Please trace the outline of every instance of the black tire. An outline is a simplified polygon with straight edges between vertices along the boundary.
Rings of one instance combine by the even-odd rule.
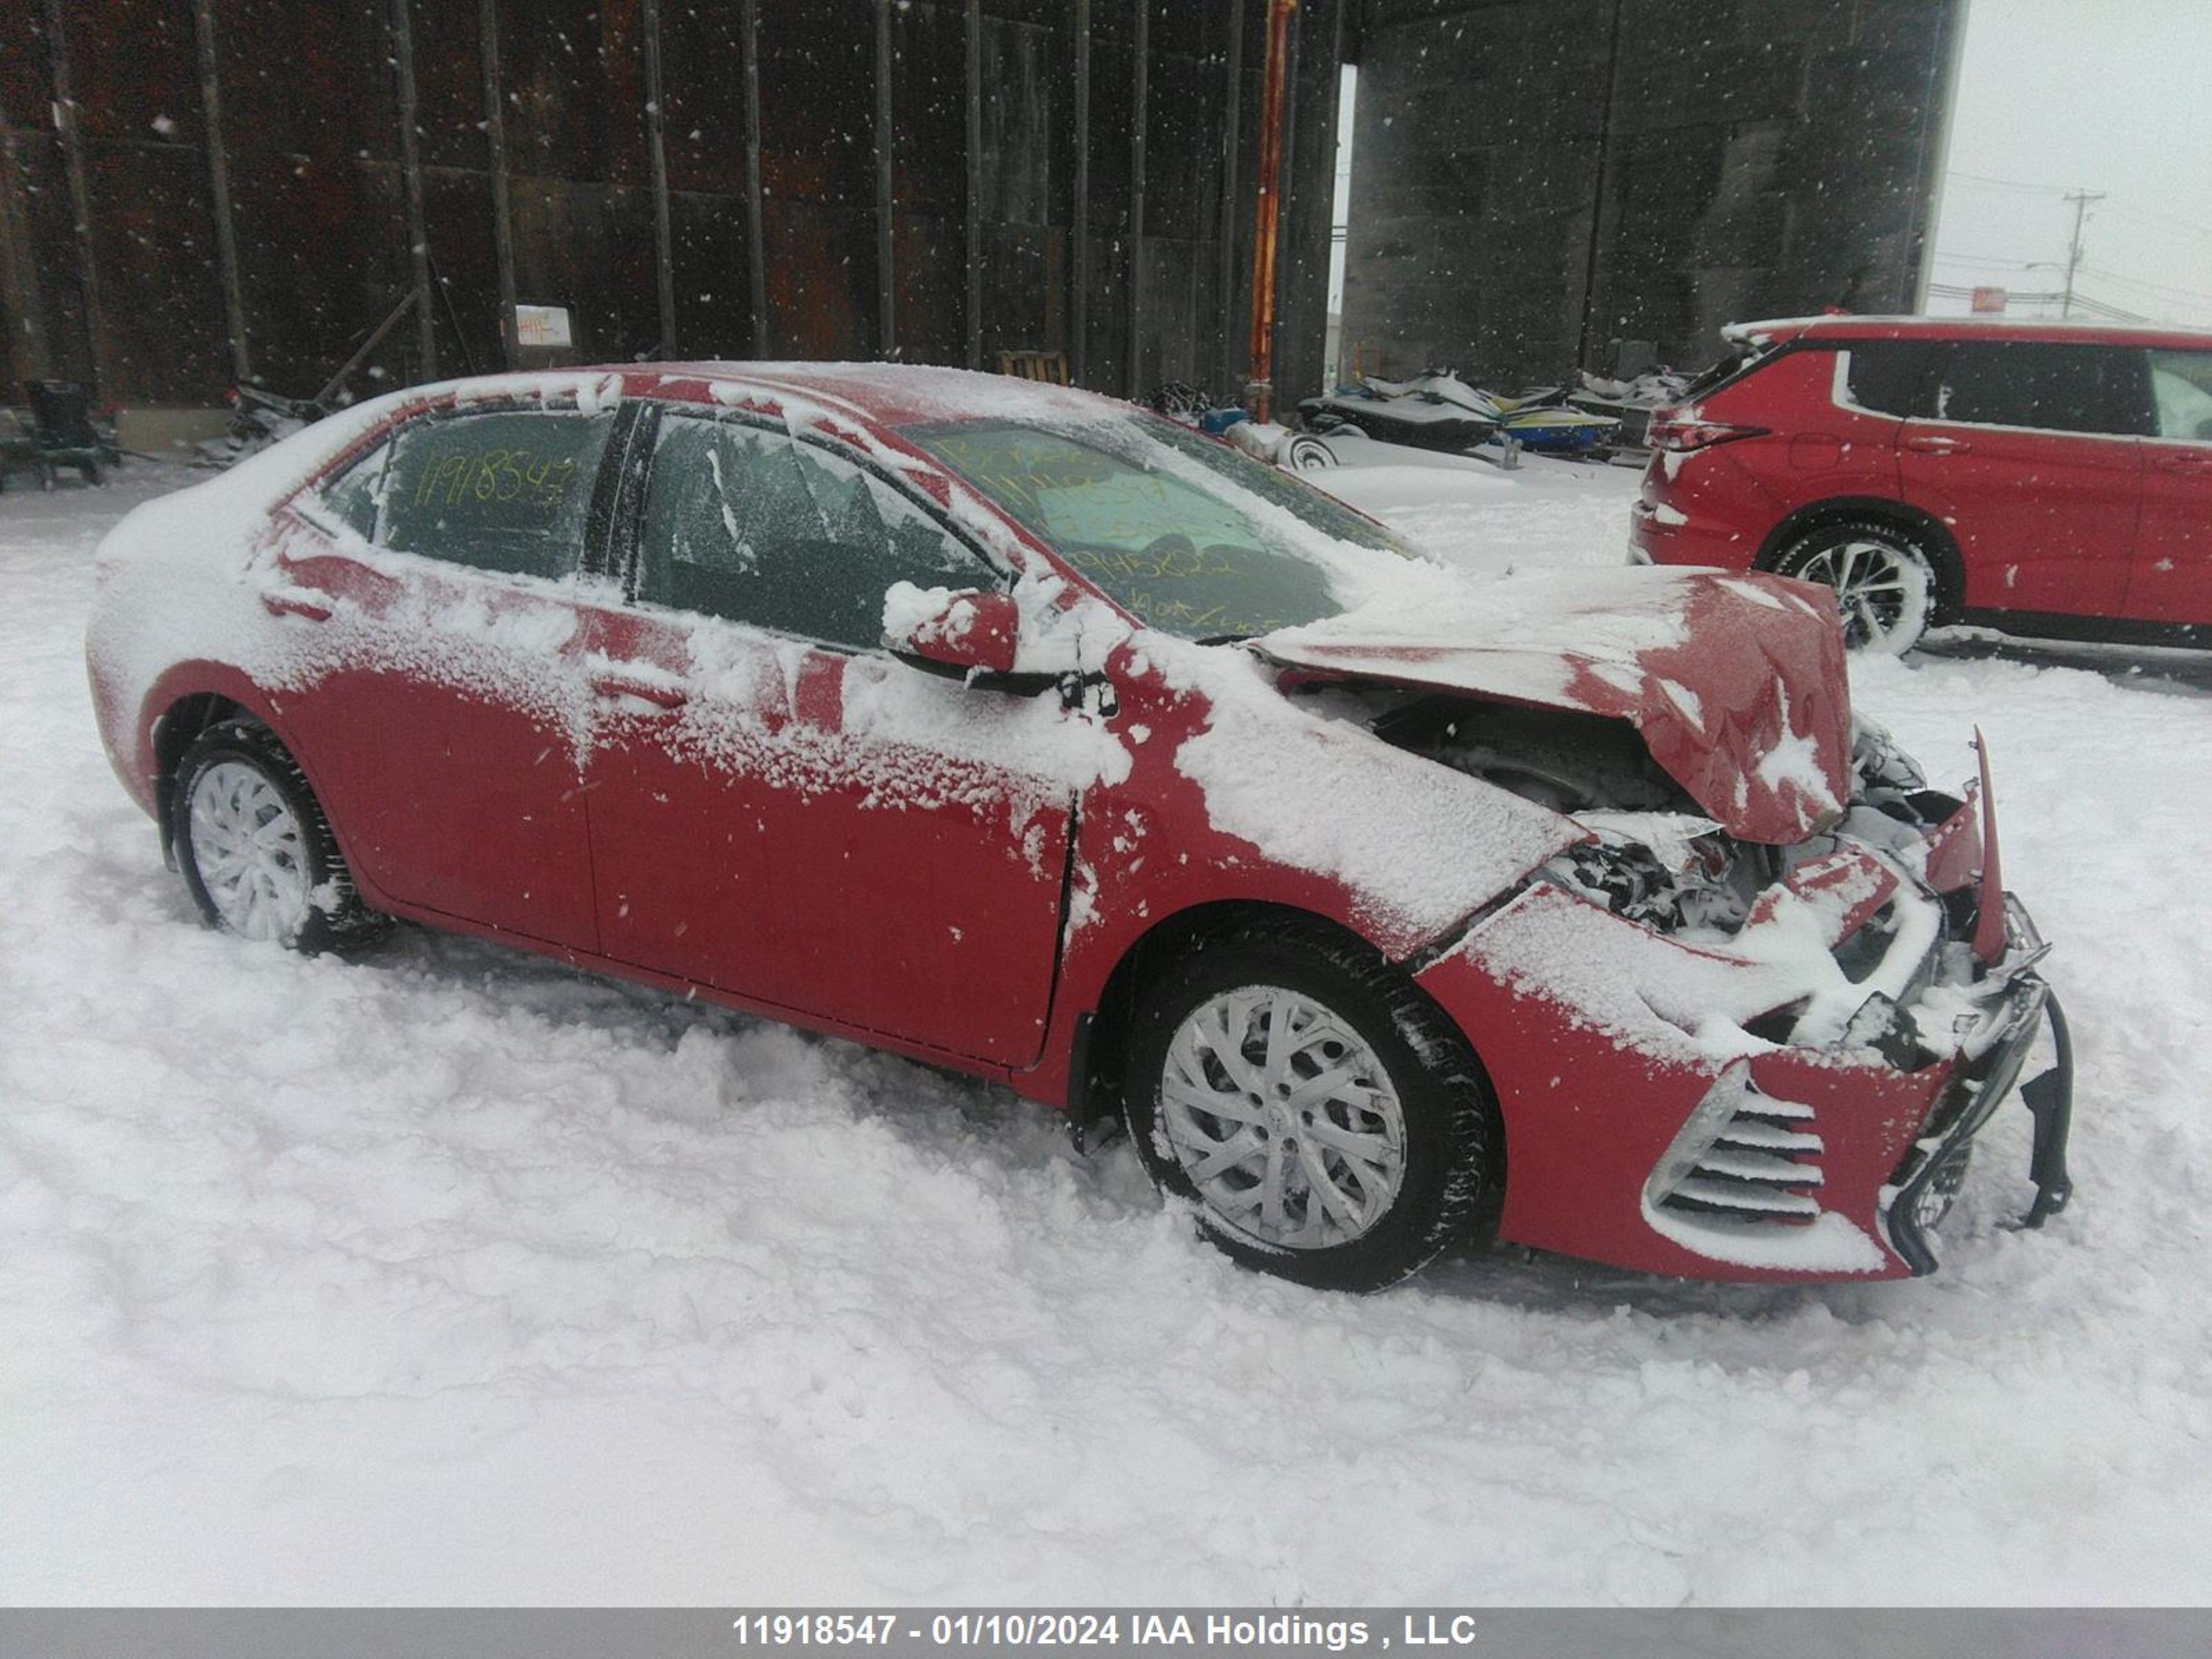
[[[1925,538],[1893,522],[1876,519],[1858,519],[1822,524],[1796,534],[1777,550],[1770,562],[1774,573],[1836,590],[1847,644],[1851,650],[1899,656],[1917,645],[1945,612],[1948,603],[1944,563]],[[1866,605],[1856,605],[1838,578],[1854,549],[1865,550],[1861,557],[1892,561],[1908,586],[1893,605],[1871,594]],[[1909,590],[1913,580],[1921,586],[1917,595]]]
[[[1380,1291],[1419,1271],[1456,1241],[1485,1242],[1495,1222],[1503,1173],[1502,1139],[1491,1089],[1467,1041],[1412,982],[1364,945],[1325,927],[1271,919],[1206,935],[1144,987],[1133,1013],[1127,1052],[1125,1113],[1130,1136],[1156,1186],[1192,1205],[1201,1234],[1243,1265],[1314,1287],[1356,1291]],[[1403,1119],[1403,1166],[1399,1184],[1377,1218],[1348,1241],[1304,1247],[1267,1241],[1240,1226],[1200,1194],[1162,1121],[1161,1098],[1171,1041],[1187,1019],[1217,996],[1253,987],[1279,988],[1322,1006],[1359,1036],[1386,1073]]]
[[[201,778],[219,763],[240,764],[258,774],[282,800],[300,829],[298,844],[309,897],[299,920],[278,934],[279,943],[307,954],[349,954],[371,944],[389,930],[389,920],[363,907],[327,819],[296,762],[270,730],[256,720],[242,717],[221,720],[203,732],[189,747],[178,767],[170,796],[171,830],[177,861],[189,891],[209,926],[234,932],[203,878],[201,850],[195,847],[192,803]]]

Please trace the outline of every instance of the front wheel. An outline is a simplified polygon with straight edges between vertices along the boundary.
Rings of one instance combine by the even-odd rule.
[[[1170,966],[1141,996],[1130,1036],[1126,1103],[1131,1137],[1157,1186],[1193,1204],[1204,1236],[1241,1263],[1317,1288],[1379,1290],[1415,1272],[1490,1216],[1498,1164],[1495,1115],[1487,1085],[1466,1042],[1415,987],[1366,949],[1316,927],[1263,925],[1214,937]]]
[[[199,735],[179,763],[172,799],[172,833],[179,867],[193,898],[210,925],[250,939],[272,941],[307,953],[352,951],[383,932],[385,921],[362,905],[332,832],[301,769],[269,729],[248,719],[223,720]]]
[[[1821,526],[1797,537],[1775,557],[1776,574],[1831,587],[1836,593],[1848,649],[1899,656],[1918,643],[1934,621],[1937,596],[1935,568],[1925,549],[1908,533],[1886,524],[1858,522]]]

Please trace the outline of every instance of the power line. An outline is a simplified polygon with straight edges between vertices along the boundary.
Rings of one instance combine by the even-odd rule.
[[[2111,204],[2110,210],[2143,222],[2212,239],[2212,227],[2172,215],[2133,207],[2122,201]]]
[[[2020,270],[2033,269],[2039,266],[2055,268],[2051,261],[2027,261],[2007,258],[1950,253],[1939,251],[1933,257],[1936,262],[1972,265],[1997,266]]]
[[[2091,313],[2103,320],[2154,325],[2156,319],[2113,306],[2077,290],[2070,301],[2075,309]],[[2027,292],[2007,289],[2007,306],[2057,307],[2067,302],[2067,296],[2060,291]],[[1949,298],[1972,298],[1978,289],[1974,286],[1955,283],[1929,283],[1929,295]]]
[[[2108,320],[2142,325],[2153,325],[2155,319],[2142,314],[2109,305],[2087,295],[2076,294],[2072,301],[2076,307],[2088,311]]]
[[[1985,185],[2049,195],[2065,195],[2065,187],[1995,178],[1957,170],[1947,170],[1947,178]]]
[[[2212,226],[2154,210],[2134,206],[2124,198],[2110,199],[2108,210],[2142,221],[2212,238]],[[1950,169],[1945,175],[1948,179],[1993,187],[2068,199],[2077,192],[2063,186],[2002,179]],[[2100,198],[2109,198],[2110,192],[2096,192]]]
[[[2026,304],[2057,304],[2062,296],[2056,291],[2040,292],[2026,292],[2007,289],[2008,301]],[[1928,289],[1931,294],[1951,297],[1971,298],[1978,290],[1978,286],[1931,282]]]
[[[2087,272],[2124,287],[2170,297],[2191,299],[2212,302],[2212,293],[2184,289],[2130,277],[2086,265],[2081,268]]]

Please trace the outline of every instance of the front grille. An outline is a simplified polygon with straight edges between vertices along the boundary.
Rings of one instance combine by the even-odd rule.
[[[1660,1207],[1684,1214],[1790,1224],[1808,1224],[1821,1212],[1812,1194],[1825,1180],[1818,1161],[1825,1145],[1810,1127],[1814,1115],[1811,1107],[1762,1095],[1747,1081],[1741,1081],[1734,1107],[1701,1151],[1697,1152],[1684,1171],[1652,1196]]]

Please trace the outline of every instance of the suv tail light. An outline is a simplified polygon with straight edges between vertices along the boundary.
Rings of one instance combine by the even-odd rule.
[[[1650,422],[1646,441],[1651,449],[1682,453],[1702,449],[1719,443],[1765,434],[1770,429],[1759,427],[1718,422],[1693,416],[1679,409],[1662,409],[1654,412]]]

